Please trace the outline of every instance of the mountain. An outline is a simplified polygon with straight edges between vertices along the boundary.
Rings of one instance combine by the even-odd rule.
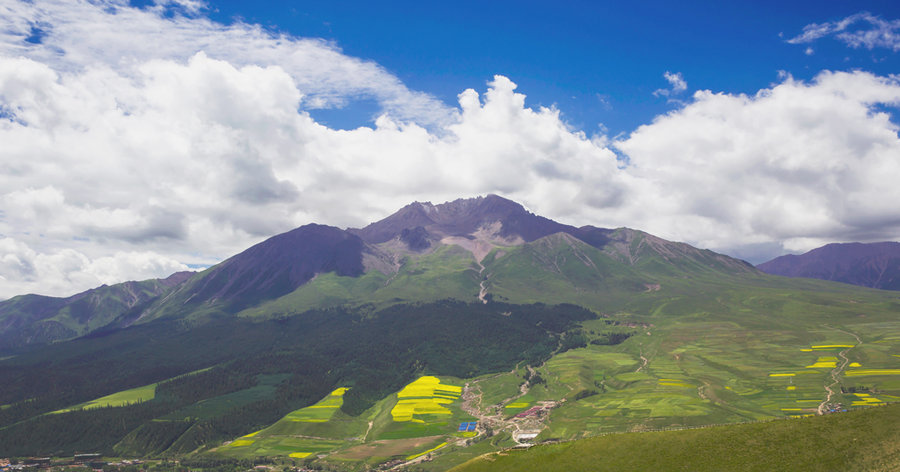
[[[273,237],[234,256],[215,266],[204,274],[191,288],[191,294],[186,301],[207,303],[224,302],[233,310],[251,306],[259,302],[289,293],[321,273],[334,273],[339,276],[359,277],[364,271],[362,260],[365,245],[360,238],[338,228],[315,224],[310,224]]]
[[[791,277],[803,277],[827,280],[874,288],[890,290],[900,290],[900,242],[881,242],[879,243],[841,243],[829,244],[800,255],[785,255],[758,265],[757,269],[770,274]]]
[[[105,285],[64,298],[36,295],[32,294],[17,296],[0,303],[0,350],[30,344],[39,344],[79,336],[104,327],[118,318],[166,293],[188,280],[195,273],[186,271],[176,273],[164,279],[155,279],[138,282],[131,281],[109,286]]]
[[[109,456],[175,458],[191,469],[243,470],[257,460],[315,469],[361,471],[405,465],[407,470],[443,471],[481,454],[536,442],[566,441],[611,433],[703,427],[869,408],[900,399],[900,294],[820,280],[771,276],[740,260],[631,229],[564,225],[530,213],[518,204],[494,195],[439,204],[413,203],[382,220],[357,230],[310,224],[270,238],[202,272],[95,289],[65,300],[25,295],[0,304],[0,319],[11,341],[0,350],[0,456],[62,456],[91,451]]]
[[[149,281],[124,284],[63,299],[29,296],[0,303],[0,325],[8,338],[0,338],[0,349],[72,338],[109,326],[123,327],[169,317],[201,322],[210,317],[235,315],[269,317],[334,306],[373,304],[380,308],[399,303],[431,302],[447,298],[468,301],[504,300],[511,302],[551,301],[608,304],[626,302],[631,295],[660,287],[682,285],[685,273],[727,275],[756,273],[749,264],[723,255],[666,240],[629,228],[609,229],[565,225],[527,211],[521,204],[493,195],[437,204],[415,202],[379,221],[357,230],[310,224],[270,238],[202,272],[174,276],[171,282]]]

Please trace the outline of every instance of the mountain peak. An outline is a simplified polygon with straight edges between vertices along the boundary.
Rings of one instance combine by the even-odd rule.
[[[575,229],[529,212],[519,203],[494,194],[471,198],[463,198],[435,205],[430,202],[415,202],[405,206],[386,218],[360,229],[349,229],[368,243],[377,244],[399,237],[404,233],[420,227],[438,238],[448,236],[468,236],[483,227],[500,222],[500,237],[520,237],[525,241],[532,241],[541,237],[558,232],[572,233]]]

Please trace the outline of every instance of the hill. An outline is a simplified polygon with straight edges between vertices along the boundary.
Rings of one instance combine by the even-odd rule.
[[[800,255],[785,255],[758,265],[757,268],[766,273],[791,277],[807,277],[887,290],[900,290],[900,243],[896,242],[867,243],[851,243],[829,244]]]
[[[64,298],[35,295],[22,295],[0,302],[0,351],[32,344],[41,344],[77,337],[105,327],[137,310],[183,283],[192,276],[194,272],[178,272],[165,279],[156,279],[138,282],[132,281],[110,286],[106,285]]]
[[[678,431],[611,435],[561,444],[537,446],[527,450],[510,451],[478,458],[450,470],[458,472],[542,470],[547,472],[609,470],[632,471],[649,470],[668,471],[685,470],[698,471],[794,471],[799,470],[884,471],[900,469],[900,428],[895,427],[900,418],[900,404],[887,407],[840,415]]]

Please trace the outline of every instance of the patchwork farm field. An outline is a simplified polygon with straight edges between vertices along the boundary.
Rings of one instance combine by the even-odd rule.
[[[459,423],[475,420],[459,408],[462,387],[457,385],[458,379],[422,376],[391,396],[381,401],[358,417],[351,417],[340,411],[347,388],[339,388],[314,405],[292,412],[268,428],[243,436],[209,451],[207,455],[237,458],[251,458],[265,456],[299,460],[320,460],[340,464],[351,469],[394,459],[412,460],[424,455],[441,450],[451,441],[470,436],[459,430]]]
[[[548,427],[538,439],[571,439],[609,432],[636,431],[743,422],[790,416],[812,415],[820,411],[840,411],[900,400],[900,356],[895,356],[900,339],[888,339],[883,333],[898,329],[899,324],[853,326],[854,332],[847,329],[824,329],[804,332],[786,331],[747,331],[716,324],[644,333],[634,337],[613,353],[595,346],[573,350],[555,357],[537,370],[548,384],[530,392],[535,398],[566,399],[551,415]],[[569,393],[562,392],[559,385],[569,389]]]
[[[665,314],[678,299],[649,316],[623,312],[584,322],[578,332],[584,345],[558,353],[541,365],[519,365],[514,370],[465,379],[424,375],[384,399],[356,418],[340,412],[342,387],[315,405],[291,413],[275,424],[206,453],[244,459],[264,455],[333,465],[349,471],[390,461],[405,462],[423,470],[444,471],[476,456],[524,442],[568,441],[615,433],[678,430],[816,416],[821,413],[847,414],[900,400],[900,321],[896,321],[892,305],[876,303],[858,307],[866,316],[846,317],[846,305],[826,303],[824,311],[812,312],[810,301],[799,303],[791,322],[760,313],[784,311],[785,306],[774,307],[770,298],[755,296],[744,301],[753,309],[713,316],[705,312],[673,318]],[[611,331],[628,334],[623,343],[608,345]],[[476,431],[467,431],[469,422],[478,424]]]

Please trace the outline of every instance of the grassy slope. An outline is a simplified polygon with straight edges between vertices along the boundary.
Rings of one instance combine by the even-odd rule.
[[[514,451],[479,458],[451,470],[460,472],[541,470],[546,471],[632,470],[750,471],[801,470],[883,471],[900,469],[900,404],[887,407],[820,417],[679,431],[610,435],[561,444],[538,446],[525,451]]]
[[[152,384],[114,393],[97,399],[52,412],[51,414],[57,414],[82,409],[87,410],[96,408],[111,407],[119,407],[140,402],[154,400],[156,389],[158,383]]]
[[[449,298],[467,301],[475,300],[479,291],[476,263],[471,253],[457,246],[446,245],[429,254],[405,257],[398,273],[388,276],[377,271],[371,271],[359,278],[339,276],[333,273],[322,274],[289,294],[256,307],[242,311],[239,316],[260,317],[284,314],[296,314],[313,308],[342,305],[348,303],[352,305],[373,304],[380,307],[405,302],[426,302]]]

